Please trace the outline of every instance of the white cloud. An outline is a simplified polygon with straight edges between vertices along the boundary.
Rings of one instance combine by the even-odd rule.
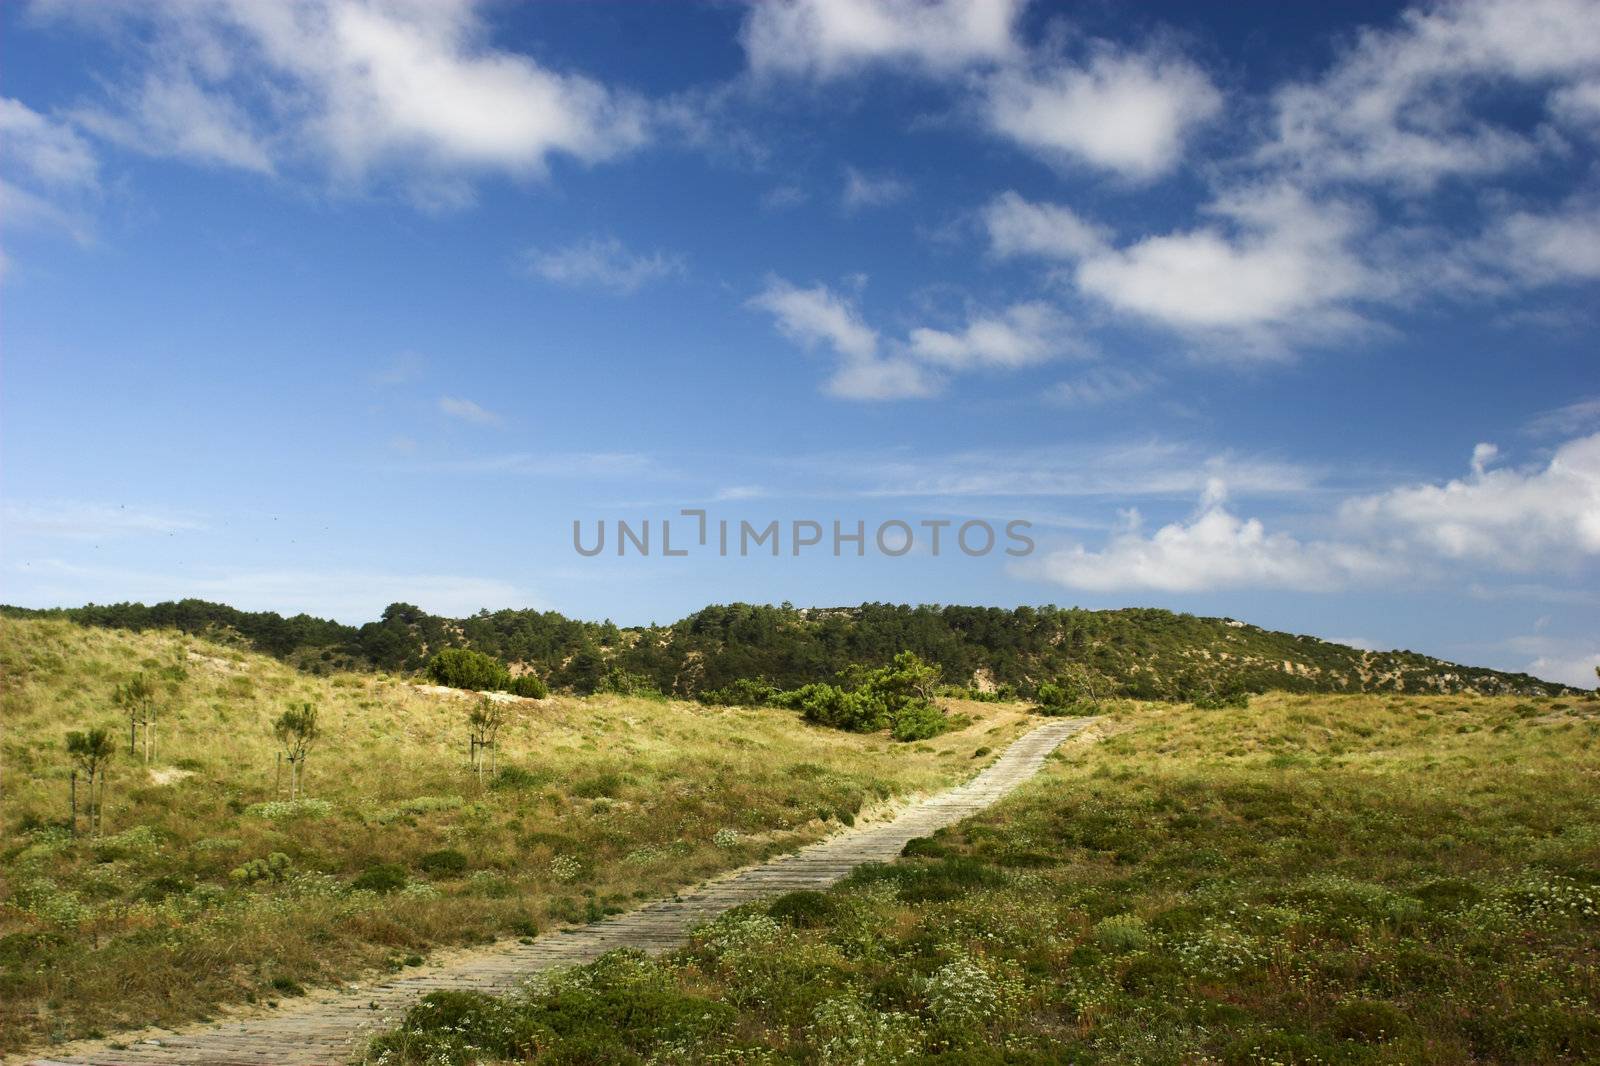
[[[273,173],[274,167],[267,145],[255,130],[245,110],[233,100],[200,87],[189,72],[179,69],[147,74],[138,88],[127,92],[128,109],[119,112],[87,107],[75,111],[74,118],[83,128],[120,146],[154,155],[171,156],[205,164],[223,165],[260,173]]]
[[[1472,475],[1440,485],[1415,485],[1347,501],[1340,514],[1349,527],[1448,559],[1477,561],[1512,571],[1567,565],[1586,557],[1600,556],[1600,433],[1562,444],[1544,467],[1490,469],[1497,452],[1490,446],[1480,445],[1475,449]]]
[[[97,182],[98,162],[89,145],[70,127],[48,119],[18,100],[0,97],[0,142],[4,148],[4,159],[8,167],[20,168],[34,181],[46,187],[93,187]]]
[[[486,409],[471,400],[449,396],[440,396],[438,403],[439,410],[445,415],[464,421],[487,426],[497,426],[503,423],[502,416]]]
[[[852,494],[867,497],[1059,497],[1068,498],[1189,497],[1203,491],[1213,481],[1222,480],[1239,491],[1257,495],[1293,496],[1305,493],[1317,485],[1319,472],[1287,462],[1210,452],[1186,442],[1155,441],[1042,448],[1015,447],[922,457],[850,455],[827,472],[831,481],[846,479],[861,484]]]
[[[1600,424],[1600,395],[1573,402],[1552,410],[1544,412],[1532,419],[1525,428],[1528,433],[1537,436],[1549,436],[1570,435]]]
[[[995,78],[988,90],[987,119],[994,130],[1057,165],[1085,164],[1138,180],[1149,180],[1170,171],[1179,160],[1187,136],[1221,110],[1222,97],[1204,72],[1183,58],[1154,54],[1119,54],[1105,48],[1081,66],[1066,61],[1030,73],[1010,71]]]
[[[550,71],[524,55],[493,47],[472,2],[317,0],[291,5],[199,0],[116,9],[137,25],[126,37],[151,40],[137,85],[117,90],[118,105],[79,108],[76,116],[85,126],[137,150],[267,173],[308,155],[344,182],[358,182],[379,171],[398,173],[419,200],[447,205],[470,197],[469,177],[484,172],[538,176],[554,153],[593,163],[632,149],[647,139],[645,105],[586,77]],[[104,12],[79,13],[68,6],[65,14],[101,24],[116,22]]]
[[[550,250],[528,249],[521,260],[530,272],[551,282],[577,287],[597,287],[621,294],[631,293],[651,282],[682,275],[685,271],[684,257],[658,251],[648,254],[631,253],[618,239],[595,237],[560,249]]]
[[[1069,208],[1059,205],[1029,202],[1014,191],[1008,191],[994,198],[983,210],[982,217],[992,252],[1001,257],[1028,255],[1051,259],[1076,260],[1103,252],[1109,240],[1109,233],[1105,228],[1087,221]]]
[[[761,75],[799,75],[828,80],[874,63],[902,63],[930,73],[951,73],[973,65],[1005,60],[1015,52],[1014,25],[1025,0],[775,0],[752,6],[740,35],[752,70]]]
[[[1583,689],[1592,689],[1600,687],[1600,679],[1595,672],[1600,666],[1600,649],[1566,655],[1556,654],[1538,656],[1528,664],[1525,671],[1541,678]]]
[[[850,360],[843,362],[825,384],[825,391],[841,399],[872,401],[927,398],[938,394],[942,387],[942,381],[918,364],[902,358],[891,357],[864,361]]]
[[[1600,77],[1572,85],[1553,94],[1551,100],[1551,111],[1568,124],[1591,127],[1600,131]]]
[[[1256,189],[1242,189],[1211,204],[1209,211],[1233,224],[1228,228],[1213,226],[1149,238],[1081,260],[1075,276],[1080,289],[1119,310],[1144,316],[1176,330],[1229,331],[1268,347],[1283,334],[1309,335],[1351,325],[1345,302],[1374,291],[1379,283],[1349,245],[1364,225],[1360,213],[1339,204],[1314,204],[1288,185]]]
[[[763,194],[760,201],[763,208],[776,211],[786,210],[801,206],[809,200],[809,194],[802,188],[793,184],[778,186]]]
[[[909,333],[908,350],[917,358],[945,368],[958,369],[980,366],[1013,368],[1033,364],[1064,354],[1082,354],[1085,346],[1067,317],[1048,305],[1037,302],[1017,303],[998,315],[982,315],[972,318],[960,332],[950,332],[924,327],[915,328]]]
[[[1486,256],[1490,269],[1498,269],[1530,285],[1600,279],[1600,204],[1572,204],[1548,213],[1512,212],[1494,224],[1482,254]]]
[[[1144,393],[1157,385],[1160,380],[1155,374],[1118,367],[1094,367],[1070,379],[1059,382],[1048,390],[1047,397],[1052,401],[1066,406],[1087,407],[1116,403]]]
[[[1269,533],[1257,518],[1241,519],[1225,508],[1220,483],[1213,483],[1204,494],[1199,511],[1189,521],[1167,524],[1148,536],[1141,533],[1137,512],[1128,512],[1128,521],[1100,552],[1090,551],[1079,545],[1049,553],[1028,569],[1067,587],[1095,591],[1145,589],[1172,592],[1196,592],[1221,588],[1265,587],[1307,591],[1332,591],[1395,573],[1395,568],[1378,555],[1358,546],[1329,542],[1303,542],[1283,533]]]
[[[804,346],[824,344],[846,359],[863,362],[873,359],[878,352],[879,338],[877,332],[864,323],[855,307],[845,299],[821,284],[803,290],[779,278],[769,280],[766,288],[749,301],[749,306],[772,313],[781,332]]]
[[[1275,96],[1275,137],[1261,150],[1261,160],[1293,168],[1307,182],[1350,180],[1401,184],[1422,191],[1445,177],[1494,174],[1536,159],[1549,144],[1499,125],[1473,106],[1495,98],[1483,90],[1511,85],[1552,92],[1552,106],[1565,113],[1589,98],[1579,90],[1600,71],[1600,35],[1594,32],[1600,10],[1592,0],[1465,0],[1408,9],[1395,29],[1363,32],[1324,78],[1283,87]]]
[[[7,501],[0,509],[0,525],[8,537],[25,536],[90,541],[127,536],[171,534],[201,530],[206,527],[197,516],[149,508],[79,501]]]
[[[0,179],[0,227],[60,230],[81,244],[90,242],[92,229],[88,207],[99,191],[99,161],[88,143],[69,126],[37,113],[21,101],[0,96],[0,166],[6,176]],[[8,272],[10,261],[0,254],[0,278]]]
[[[910,194],[910,187],[904,182],[890,175],[874,176],[865,174],[852,166],[846,166],[841,202],[845,210],[852,213],[867,208],[887,205],[903,199]]]
[[[525,592],[503,580],[459,575],[356,570],[234,570],[210,567],[161,572],[78,565],[59,560],[40,560],[11,566],[18,602],[49,606],[88,602],[140,601],[148,603],[192,597],[225,603],[244,610],[272,610],[288,616],[304,612],[353,624],[375,620],[390,602],[407,602],[446,616],[463,617],[485,608],[521,608],[536,604]]]

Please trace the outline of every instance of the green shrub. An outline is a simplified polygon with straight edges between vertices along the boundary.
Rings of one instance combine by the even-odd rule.
[[[605,772],[581,779],[573,784],[571,791],[574,796],[587,799],[616,798],[622,790],[626,782],[623,776],[615,772]]]
[[[1143,920],[1134,914],[1117,914],[1102,919],[1093,926],[1092,937],[1096,945],[1108,951],[1125,952],[1136,950],[1147,945],[1151,938]]]
[[[949,717],[942,709],[925,700],[915,700],[904,705],[894,716],[892,731],[894,739],[904,742],[928,739],[946,731],[950,725]]]
[[[427,666],[427,674],[435,683],[451,687],[478,691],[507,689],[511,683],[509,671],[505,665],[494,657],[467,648],[444,648],[432,657]]]
[[[513,694],[522,697],[540,700],[546,698],[549,694],[548,687],[544,681],[531,673],[511,678],[508,690]]]
[[[441,849],[423,855],[418,861],[417,866],[425,872],[438,876],[458,876],[466,871],[468,864],[468,857],[457,849]]]
[[[400,1028],[372,1042],[368,1061],[393,1061],[437,1064],[445,1066],[478,1062],[486,1058],[519,1060],[530,1057],[541,1047],[547,1034],[514,1000],[496,998],[478,991],[433,991],[407,1011]]]
[[[240,884],[252,884],[265,881],[280,882],[286,878],[292,869],[292,862],[287,854],[280,852],[273,852],[265,858],[255,858],[230,871],[230,879]]]
[[[1406,1033],[1409,1028],[1409,1020],[1401,1010],[1387,1002],[1368,1000],[1345,1000],[1334,1009],[1332,1028],[1335,1034],[1343,1039],[1369,1043],[1378,1043],[1393,1039]]]
[[[768,915],[774,919],[796,928],[812,928],[824,925],[833,917],[837,909],[832,898],[826,894],[818,891],[801,890],[788,893],[777,898],[768,906]]]
[[[554,777],[548,770],[530,771],[521,767],[507,766],[501,768],[491,782],[491,788],[519,790],[537,788],[549,783]]]
[[[404,888],[408,880],[405,868],[397,864],[379,864],[370,867],[357,876],[351,883],[351,889],[372,891],[380,893],[390,893]]]
[[[696,695],[696,699],[706,706],[736,706],[759,707],[773,704],[779,696],[778,690],[770,683],[759,679],[739,678],[721,688],[705,690]]]

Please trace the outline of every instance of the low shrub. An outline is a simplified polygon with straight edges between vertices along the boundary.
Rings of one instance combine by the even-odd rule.
[[[451,849],[441,849],[423,855],[417,862],[418,868],[427,873],[438,876],[458,876],[465,872],[469,864],[467,856],[459,850]]]
[[[799,928],[810,928],[822,926],[833,917],[837,909],[832,897],[822,892],[809,890],[799,890],[782,895],[769,904],[767,913],[772,918],[789,926]]]
[[[457,688],[480,691],[505,690],[511,683],[510,673],[506,666],[494,657],[467,648],[444,648],[432,657],[427,666],[427,675],[437,684]]]
[[[522,697],[540,700],[547,698],[549,691],[547,684],[537,676],[530,674],[526,674],[511,678],[508,689],[512,694]]]
[[[385,894],[397,891],[405,887],[408,879],[405,868],[397,864],[379,864],[367,868],[351,882],[351,888],[357,890],[367,890]]]

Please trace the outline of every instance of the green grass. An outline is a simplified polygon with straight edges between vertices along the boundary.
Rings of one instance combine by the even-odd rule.
[[[913,751],[883,735],[859,736],[806,726],[794,713],[620,697],[560,698],[516,704],[500,738],[498,776],[481,784],[467,765],[466,700],[421,691],[403,679],[369,675],[307,676],[273,660],[167,632],[126,633],[40,620],[0,619],[0,764],[0,1053],[146,1024],[176,1024],[206,1016],[222,1004],[267,1002],[385,968],[399,968],[423,952],[588,921],[831,832],[891,797],[937,789],[972,773],[975,745],[1002,745],[1030,724],[1023,707],[961,703],[972,724]],[[124,741],[110,769],[103,838],[70,837],[65,732],[103,724]],[[271,722],[291,701],[317,704],[325,734],[310,753],[303,801],[291,804],[277,788]],[[157,680],[162,696],[158,756],[148,767],[128,750],[111,692],[138,670]]]
[[[1600,702],[1447,697],[1265,696],[1243,709],[1127,708],[1061,750],[1038,780],[992,811],[909,846],[899,862],[862,869],[832,892],[797,894],[735,912],[702,929],[689,947],[658,962],[624,954],[551,979],[525,996],[498,1001],[458,996],[423,1007],[373,1048],[372,1060],[466,1062],[478,1056],[536,1062],[819,1063],[1516,1064],[1597,1061],[1600,1039]]]

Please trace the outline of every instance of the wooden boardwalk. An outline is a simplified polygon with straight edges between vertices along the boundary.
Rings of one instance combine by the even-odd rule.
[[[862,863],[892,861],[909,840],[929,834],[987,808],[1036,772],[1057,746],[1093,719],[1062,719],[1049,722],[1022,736],[971,781],[915,804],[891,820],[845,832],[785,856],[704,883],[675,897],[587,926],[475,951],[452,963],[309,1001],[296,1001],[269,1015],[200,1026],[115,1048],[108,1042],[77,1046],[36,1062],[42,1066],[66,1063],[112,1066],[123,1063],[299,1066],[350,1062],[372,1035],[392,1026],[413,1002],[435,989],[513,990],[530,975],[549,969],[586,963],[611,950],[630,947],[658,953],[683,944],[693,928],[738,905],[800,889],[818,889],[834,884]]]

